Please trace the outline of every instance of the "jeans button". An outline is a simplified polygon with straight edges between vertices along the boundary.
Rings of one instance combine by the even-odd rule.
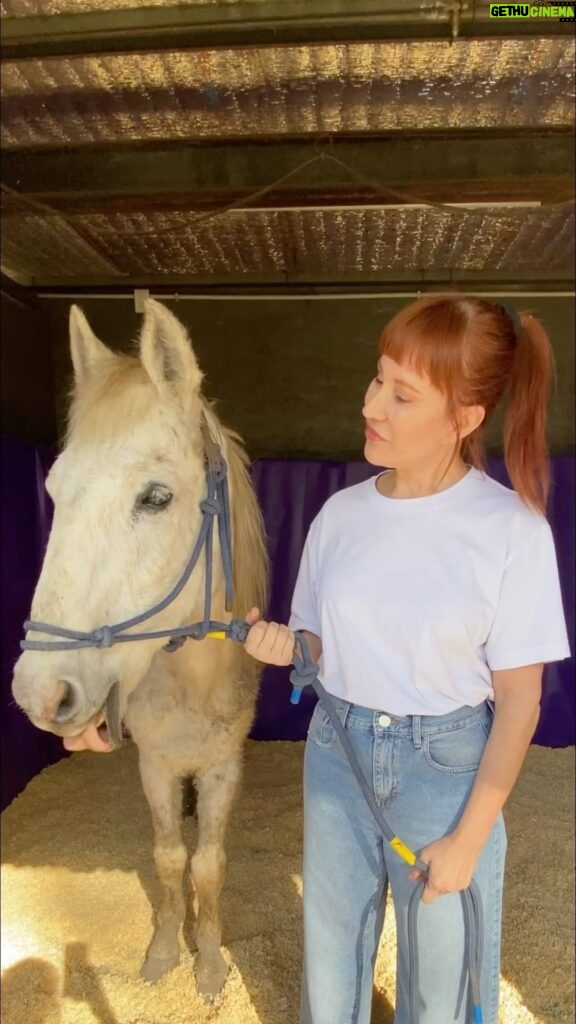
[[[381,714],[378,719],[378,724],[383,727],[387,727],[391,725],[392,720],[387,714]]]

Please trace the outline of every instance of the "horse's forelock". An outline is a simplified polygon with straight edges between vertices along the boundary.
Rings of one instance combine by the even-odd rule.
[[[149,422],[153,417],[158,430],[159,418],[154,415],[160,405],[160,397],[138,359],[120,354],[114,354],[89,380],[74,388],[69,409],[66,443],[87,441],[92,445],[111,442],[122,437],[124,429]]]

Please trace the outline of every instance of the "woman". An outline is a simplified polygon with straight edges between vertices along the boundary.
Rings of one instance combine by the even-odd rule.
[[[293,659],[294,631],[303,630],[321,677],[391,827],[429,866],[418,930],[421,1024],[468,1021],[466,1001],[455,1019],[465,946],[460,892],[474,877],[482,894],[485,928],[481,990],[485,1024],[497,1023],[502,893],[506,840],[501,810],[515,782],[538,721],[543,663],[569,657],[553,540],[545,515],[549,470],[545,433],[552,350],[544,329],[536,319],[474,297],[432,295],[405,307],[388,323],[381,338],[377,373],[367,389],[364,406],[366,460],[388,470],[332,496],[313,522],[304,549],[288,627],[260,621],[258,609],[250,611],[247,651],[266,664],[289,665]],[[304,962],[300,1024],[369,1024],[374,964],[383,923],[387,880],[392,888],[398,937],[396,1024],[408,1022],[407,905],[419,872],[409,868],[382,839],[325,712],[317,705],[310,724],[304,770]],[[514,490],[503,487],[482,473],[482,432],[488,418],[505,394],[508,398],[504,427],[505,461]]]

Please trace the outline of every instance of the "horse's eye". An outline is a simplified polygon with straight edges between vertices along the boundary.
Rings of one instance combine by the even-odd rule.
[[[136,511],[142,511],[153,512],[160,511],[167,507],[172,499],[172,492],[164,485],[152,482],[138,498],[136,504]]]

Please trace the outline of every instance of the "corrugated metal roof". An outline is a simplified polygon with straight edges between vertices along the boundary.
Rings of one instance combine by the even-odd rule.
[[[401,42],[245,48],[58,58],[4,62],[1,71],[2,97],[2,145],[6,148],[202,138],[262,136],[431,129],[570,125],[574,120],[574,40],[570,39],[460,41],[454,46],[436,42]]]
[[[417,40],[220,47],[6,60],[1,67],[2,147],[14,151],[56,147],[68,166],[77,147],[95,147],[101,154],[146,143],[150,149],[182,150],[181,142],[230,141],[235,155],[249,139],[288,143],[325,137],[359,137],[433,132],[545,129],[535,145],[546,151],[548,136],[574,124],[574,38],[458,39],[456,43]],[[200,220],[191,206],[208,208],[231,201],[218,190],[238,187],[237,175],[223,183],[211,166],[185,199],[186,174],[168,199],[153,188],[148,199],[130,192],[115,200],[113,162],[107,164],[83,206],[71,190],[54,197],[58,212],[13,196],[3,196],[2,267],[17,277],[37,280],[140,279],[231,277],[237,280],[345,279],[351,275],[480,272],[570,274],[573,264],[573,206],[560,205],[531,209],[490,209],[462,211],[406,208],[239,210]],[[139,0],[1,0],[1,15],[14,18],[140,8]],[[490,182],[485,194],[515,197],[522,169],[511,168]],[[570,169],[541,162],[539,194],[553,197],[554,181],[566,182]],[[334,193],[342,208],[358,199],[360,183],[351,175],[349,188]],[[408,193],[418,194],[418,161],[410,168]],[[456,199],[459,174],[467,174],[450,149]],[[161,0],[146,0],[149,7],[179,7]],[[194,0],[203,7],[218,6],[221,0]],[[241,0],[255,8],[262,0]],[[9,183],[19,189],[17,172]],[[99,188],[108,198],[99,205]]]
[[[133,9],[141,7],[175,7],[187,5],[212,6],[243,3],[262,3],[266,0],[145,0],[145,4],[140,0],[3,0],[0,4],[0,16],[23,17],[109,11],[125,9]]]
[[[330,274],[336,279],[355,273],[413,270],[416,277],[419,272],[498,271],[555,271],[569,273],[574,260],[574,205],[528,209],[449,211],[434,209],[390,209],[270,211],[234,211],[200,223],[187,209],[151,213],[144,209],[126,214],[75,214],[70,220],[15,210],[13,204],[5,199],[3,262],[17,276],[30,276],[38,280],[104,277],[154,277],[187,275],[192,285],[196,277],[231,275],[236,279],[258,275],[266,278]]]

